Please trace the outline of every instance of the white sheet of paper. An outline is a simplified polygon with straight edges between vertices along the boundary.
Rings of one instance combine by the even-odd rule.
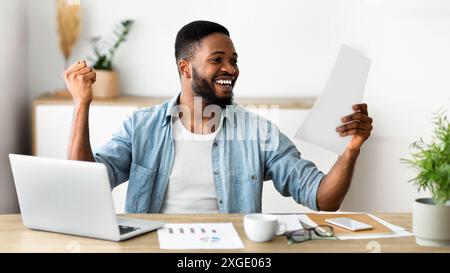
[[[165,224],[163,228],[158,229],[158,237],[161,250],[162,249],[242,249],[244,246],[232,223],[188,223],[184,224]]]
[[[289,232],[291,232],[297,230],[303,229],[303,227],[300,221],[312,227],[314,227],[318,225],[310,219],[307,215],[303,214],[276,214],[274,215],[278,217],[278,221],[286,223],[287,227],[286,232],[282,235],[284,235]]]
[[[342,154],[351,138],[351,136],[342,137],[334,130],[341,125],[340,119],[344,116],[354,113],[351,106],[362,102],[366,81],[370,66],[371,60],[356,51],[348,46],[342,45],[334,67],[322,93],[313,106],[309,114],[297,132],[295,138],[323,147],[337,154]]]

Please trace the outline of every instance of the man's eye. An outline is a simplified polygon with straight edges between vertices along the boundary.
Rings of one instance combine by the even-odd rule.
[[[212,58],[211,61],[217,63],[221,61],[221,58]]]
[[[232,65],[233,63],[234,65],[238,63],[238,61],[239,60],[235,59],[231,61]]]

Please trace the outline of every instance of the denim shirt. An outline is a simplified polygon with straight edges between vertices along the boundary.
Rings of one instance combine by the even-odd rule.
[[[292,196],[295,201],[314,210],[318,210],[316,200],[319,185],[324,175],[312,162],[303,159],[293,143],[272,123],[246,110],[241,105],[233,104],[222,112],[222,125],[214,141],[212,151],[212,167],[218,207],[221,213],[256,213],[262,210],[262,197],[263,181],[272,180],[277,191],[284,196]],[[129,213],[159,213],[165,196],[174,159],[174,143],[172,133],[172,116],[178,102],[179,95],[160,105],[136,111],[125,120],[120,128],[107,143],[94,152],[95,161],[106,164],[112,189],[125,181],[129,181],[126,198],[125,210]]]

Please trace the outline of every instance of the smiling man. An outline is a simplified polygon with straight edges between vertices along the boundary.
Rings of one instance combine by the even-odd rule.
[[[74,115],[68,153],[68,159],[100,162],[106,164],[112,188],[129,180],[125,210],[130,213],[240,213],[261,212],[262,187],[265,180],[272,180],[276,189],[284,196],[292,196],[295,201],[315,210],[338,210],[350,185],[354,166],[362,145],[369,136],[372,129],[372,120],[368,115],[366,104],[353,105],[353,113],[341,118],[342,125],[335,130],[342,136],[352,135],[352,139],[329,173],[325,175],[311,162],[302,158],[300,153],[294,145],[274,124],[251,113],[233,102],[233,88],[239,76],[236,51],[227,29],[216,23],[205,21],[195,21],[183,27],[178,33],[175,44],[175,54],[181,85],[181,93],[161,105],[136,111],[124,121],[122,126],[105,145],[93,153],[90,146],[88,121],[89,109],[92,98],[92,85],[95,81],[95,72],[82,61],[75,63],[64,72],[64,79],[74,101]]]

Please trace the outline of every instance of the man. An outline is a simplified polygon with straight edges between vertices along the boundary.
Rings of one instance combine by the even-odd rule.
[[[327,175],[318,170],[313,163],[302,158],[293,143],[270,122],[252,114],[233,102],[233,88],[239,75],[237,60],[238,56],[226,27],[207,21],[195,21],[183,27],[177,34],[175,45],[175,54],[181,85],[181,93],[161,105],[134,112],[108,142],[93,154],[89,141],[88,114],[93,95],[91,86],[95,81],[95,72],[82,61],[75,63],[64,72],[64,79],[74,101],[74,115],[68,152],[68,159],[102,162],[107,166],[112,188],[129,179],[125,210],[130,213],[234,213],[261,212],[261,202],[263,181],[272,180],[277,190],[284,196],[292,196],[295,201],[316,210],[334,211],[338,209],[350,185],[354,167],[362,145],[369,136],[372,129],[372,120],[368,115],[366,104],[353,105],[353,114],[340,118],[343,125],[335,129],[340,136],[353,136],[348,146]]]

